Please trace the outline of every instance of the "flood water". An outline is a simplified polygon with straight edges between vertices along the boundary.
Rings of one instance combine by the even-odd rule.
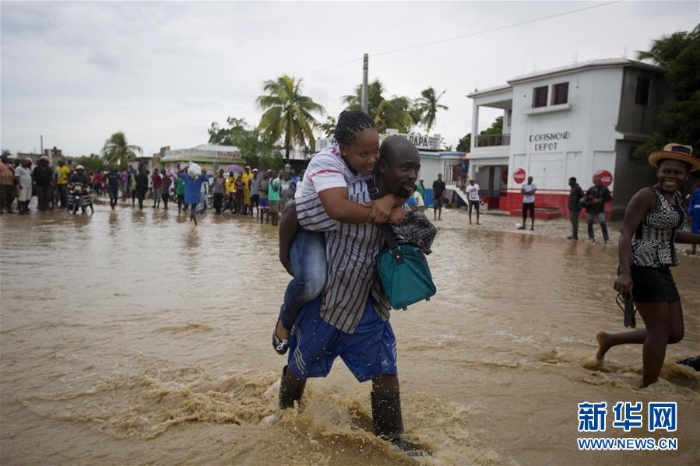
[[[98,205],[94,214],[71,216],[63,212],[0,217],[1,270],[0,463],[4,465],[205,465],[317,464],[321,465],[416,464],[371,435],[370,384],[358,384],[339,360],[327,379],[312,379],[307,385],[304,410],[286,412],[277,423],[276,383],[285,359],[272,352],[270,337],[288,277],[277,260],[277,228],[247,220],[205,215],[196,228],[177,213]],[[467,229],[464,214],[445,212],[429,259],[439,293],[431,300],[391,315],[396,338],[406,434],[435,451],[425,464],[563,464],[697,464],[700,457],[700,376],[674,360],[700,354],[700,260],[686,257],[674,273],[685,308],[685,339],[668,350],[662,377],[656,385],[640,391],[641,345],[612,348],[601,371],[585,368],[595,351],[596,331],[624,331],[621,312],[614,303],[616,248],[525,234]],[[625,431],[611,428],[613,403],[620,402],[677,401],[678,432]],[[634,452],[580,452],[575,441],[581,436],[678,438],[678,451]],[[598,435],[578,433],[578,402],[608,402],[608,430]]]

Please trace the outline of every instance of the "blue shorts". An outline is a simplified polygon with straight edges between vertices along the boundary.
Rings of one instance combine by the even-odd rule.
[[[396,341],[389,320],[383,321],[374,308],[374,302],[370,296],[360,322],[354,333],[348,334],[326,323],[320,316],[321,296],[304,305],[292,328],[288,361],[288,371],[297,378],[302,379],[313,377],[327,377],[335,359],[339,356],[360,383],[385,375],[397,375],[396,359]]]

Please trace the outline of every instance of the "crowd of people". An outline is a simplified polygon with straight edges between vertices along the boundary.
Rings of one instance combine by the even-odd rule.
[[[36,165],[31,158],[10,160],[6,154],[0,158],[0,213],[13,213],[13,204],[17,201],[17,213],[24,216],[30,212],[29,203],[33,197],[37,197],[37,209],[41,211],[52,210],[60,205],[61,208],[67,208],[69,203],[68,194],[68,185],[77,184],[84,186],[90,186],[90,179],[82,165],[77,165],[74,170],[69,170],[64,161],[60,161],[57,167],[51,167],[49,157],[41,157]]]
[[[229,211],[236,216],[256,216],[261,222],[276,225],[282,208],[294,195],[299,178],[294,171],[290,173],[246,167],[240,172],[225,172],[221,169],[211,176],[203,170],[196,191],[190,186],[188,199],[186,195],[189,178],[181,176],[187,172],[187,165],[176,171],[154,168],[152,172],[144,168],[110,169],[103,172],[86,171],[82,164],[70,169],[63,159],[53,168],[48,157],[41,157],[35,165],[32,159],[12,160],[4,154],[0,166],[0,212],[14,213],[13,206],[17,204],[17,214],[29,214],[29,203],[33,197],[37,197],[37,210],[42,211],[67,208],[69,203],[68,185],[77,184],[89,188],[96,198],[109,198],[110,207],[114,209],[122,202],[143,210],[145,203],[152,201],[151,208],[168,210],[170,203],[177,205],[178,213],[214,211],[217,216]]]

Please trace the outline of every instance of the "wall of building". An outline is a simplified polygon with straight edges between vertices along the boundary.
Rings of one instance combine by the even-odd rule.
[[[632,67],[626,67],[624,71],[621,94],[619,118],[616,128],[625,138],[617,141],[616,158],[616,189],[612,204],[612,212],[613,218],[622,218],[630,198],[641,188],[654,184],[656,180],[655,170],[645,161],[635,160],[633,156],[634,150],[646,140],[646,136],[660,130],[660,123],[657,116],[660,109],[672,96],[671,90],[662,73],[658,71]],[[647,106],[637,103],[638,85],[638,77],[650,78],[651,84]]]
[[[625,67],[623,76],[619,115],[619,120],[617,124],[618,131],[635,134],[644,135],[659,131],[660,127],[657,115],[663,105],[672,95],[669,87],[662,74],[652,70],[630,67]],[[636,101],[638,82],[638,77],[646,77],[652,80],[648,105],[639,105]]]
[[[444,173],[443,161],[438,157],[428,157],[421,155],[421,167],[418,178],[423,179],[426,186],[432,186],[433,181],[437,180],[437,175]]]
[[[479,186],[480,197],[493,209],[500,209],[502,204],[505,206],[507,194],[508,165],[482,165],[479,169],[472,177]]]
[[[510,134],[512,130],[512,122],[513,110],[511,109],[507,109],[503,111],[503,127],[502,134]]]
[[[511,134],[508,183],[508,201],[505,206],[509,210],[520,208],[522,202],[521,185],[514,180],[514,176],[519,169],[525,172],[525,177],[532,176],[538,188],[536,204],[540,206],[556,207],[566,214],[568,210],[568,177],[575,176],[583,187],[592,182],[593,174],[601,170],[607,171],[614,177],[609,188],[614,192],[615,187],[616,141],[618,136],[615,130],[618,116],[623,68],[617,67],[592,69],[559,76],[545,76],[541,78],[513,84],[513,118]],[[548,105],[551,101],[552,84],[569,82],[568,104],[562,105],[532,108],[533,88],[549,85]]]
[[[420,152],[420,157],[421,169],[417,179],[423,179],[426,190],[425,202],[426,206],[432,206],[432,188],[433,182],[437,180],[437,174],[443,174],[443,180],[448,185],[452,184],[452,180],[446,178],[445,172],[452,172],[446,168],[459,163],[459,156],[440,156],[439,153],[432,153]]]
[[[654,184],[656,180],[655,169],[649,165],[647,161],[638,161],[631,158],[631,154],[638,145],[638,143],[630,141],[618,141],[616,152],[617,156],[615,173],[616,185],[611,210],[611,214],[614,219],[622,219],[628,203],[632,196],[639,190],[646,186],[650,186]]]

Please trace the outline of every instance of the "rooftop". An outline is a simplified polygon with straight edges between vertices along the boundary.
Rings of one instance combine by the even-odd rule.
[[[658,66],[638,61],[622,58],[613,58],[609,59],[601,59],[564,66],[547,70],[535,72],[515,77],[507,81],[508,84],[476,91],[467,95],[468,99],[493,93],[497,93],[509,90],[513,84],[525,82],[553,76],[568,74],[596,68],[607,68],[626,67],[630,66],[663,73],[665,69]]]

